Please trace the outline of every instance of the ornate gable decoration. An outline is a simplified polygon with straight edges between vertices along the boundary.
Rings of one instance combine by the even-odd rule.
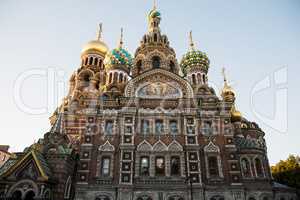
[[[106,141],[105,144],[104,144],[99,147],[99,151],[102,151],[111,152],[115,151],[115,147],[112,145],[111,145],[109,141]]]
[[[204,147],[204,152],[209,153],[219,153],[220,151],[219,147],[215,145],[211,140],[209,143],[209,144]]]
[[[168,149],[168,148],[160,139],[159,141],[155,143],[153,147],[153,151],[160,152],[167,151]]]
[[[169,144],[168,149],[169,151],[174,152],[182,152],[183,151],[183,147],[175,140],[173,142]]]
[[[148,152],[152,151],[152,145],[150,144],[145,140],[143,142],[138,145],[137,150],[139,152]]]
[[[173,73],[163,69],[152,69],[138,76],[130,81],[127,85],[125,89],[125,96],[128,97],[153,98],[152,99],[162,98],[160,99],[187,98],[193,98],[193,90],[189,83],[184,79],[177,75]]]

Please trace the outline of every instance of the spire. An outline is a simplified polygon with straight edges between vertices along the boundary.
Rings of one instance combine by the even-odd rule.
[[[119,48],[122,48],[123,46],[123,28],[121,28],[121,31],[119,44]]]
[[[153,0],[153,10],[156,10],[157,6],[157,1],[155,0]]]
[[[227,86],[228,85],[226,76],[225,72],[225,68],[223,66],[222,71],[222,73],[224,81],[224,85]]]
[[[102,23],[100,23],[98,28],[97,35],[97,40],[99,40],[100,41],[102,37]]]
[[[192,31],[190,31],[189,36],[190,46],[191,50],[195,50],[194,45],[192,34]]]

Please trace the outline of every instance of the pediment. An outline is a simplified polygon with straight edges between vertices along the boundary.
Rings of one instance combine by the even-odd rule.
[[[153,151],[160,152],[167,151],[168,149],[168,147],[160,140],[153,145]]]
[[[145,140],[139,144],[137,148],[137,151],[142,152],[148,152],[152,151],[152,145],[146,141]]]
[[[204,152],[211,153],[219,153],[220,151],[219,147],[215,145],[211,140],[209,143],[209,144],[204,147]]]
[[[168,149],[169,151],[176,152],[182,152],[183,151],[183,147],[175,140],[173,142],[169,144]]]
[[[99,147],[99,151],[106,151],[111,152],[115,151],[115,147],[112,145],[111,145],[109,141],[105,141],[107,142]]]

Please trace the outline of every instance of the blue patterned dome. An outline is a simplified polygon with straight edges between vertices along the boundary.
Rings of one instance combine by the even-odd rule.
[[[131,54],[126,50],[121,47],[114,49],[106,55],[105,62],[106,68],[111,68],[111,67],[120,65],[125,66],[130,70],[130,69],[132,66],[133,60]]]
[[[189,67],[198,66],[202,68],[202,70],[206,72],[207,73],[209,66],[210,61],[209,61],[208,57],[205,53],[198,50],[193,50],[195,49],[191,50],[183,56],[180,65],[185,76],[187,72],[187,70]]]

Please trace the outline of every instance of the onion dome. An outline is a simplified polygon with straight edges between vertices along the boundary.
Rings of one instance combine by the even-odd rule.
[[[119,45],[119,47],[112,50],[111,52],[107,53],[106,57],[104,62],[107,69],[111,68],[115,66],[117,67],[120,66],[124,66],[128,69],[128,73],[129,72],[131,68],[133,63],[133,59],[131,55],[127,50],[123,48],[123,30],[121,30],[121,37]]]
[[[224,101],[230,102],[234,102],[235,100],[235,92],[231,86],[227,83],[226,74],[225,76],[225,71],[224,67],[222,71],[224,78],[224,86],[221,92],[221,95]]]
[[[155,18],[161,18],[161,14],[156,8],[155,6],[149,13],[148,16],[148,21],[150,21]]]
[[[93,53],[97,53],[103,55],[105,55],[108,51],[109,49],[107,45],[101,40],[102,30],[102,24],[99,25],[99,30],[97,34],[97,39],[89,42],[84,46],[81,52],[82,56],[84,54]]]
[[[203,52],[195,49],[194,47],[194,43],[192,38],[192,34],[190,31],[190,49],[183,57],[180,64],[182,69],[182,71],[186,76],[188,69],[198,66],[196,67],[200,67],[206,74],[208,71],[208,70],[210,62],[206,53]]]
[[[231,121],[233,122],[237,122],[242,120],[242,115],[240,111],[236,110],[235,106],[233,104],[231,111]]]

